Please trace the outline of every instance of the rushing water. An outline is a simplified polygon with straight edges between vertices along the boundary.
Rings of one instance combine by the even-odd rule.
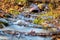
[[[49,31],[42,29],[35,28],[31,27],[36,25],[37,24],[34,24],[24,21],[28,19],[30,20],[34,20],[34,18],[29,18],[31,19],[27,18],[24,18],[24,16],[20,15],[17,17],[21,19],[12,19],[16,21],[14,22],[15,21],[10,21],[9,25],[10,24],[11,25],[3,29],[8,30],[13,30],[21,32],[26,32],[27,33],[32,31],[32,30],[36,32],[36,33],[45,32],[49,32]],[[0,36],[0,39],[3,40],[3,39],[6,40],[4,39],[11,40],[51,40],[51,37],[46,37],[34,36],[25,36],[24,34],[20,37],[16,37],[12,35],[5,33],[7,34],[2,34],[5,36]],[[23,25],[25,23],[29,25],[30,27],[25,27],[22,25],[23,26],[16,25],[20,22],[23,22]],[[10,20],[11,20],[11,19],[10,18]],[[21,21],[18,21],[19,20]]]
[[[12,35],[7,34],[6,36],[5,34],[6,38],[6,39],[11,40],[51,40],[51,37],[46,37],[34,36],[25,36],[24,34],[20,37],[16,37]],[[42,31],[46,32],[42,29],[34,28],[25,27],[16,25],[12,25],[12,26],[5,28],[5,30],[9,30],[9,27],[11,31],[12,29],[17,31],[24,32],[31,32],[31,30],[35,31],[37,33],[44,32]],[[4,37],[3,35],[2,39]],[[1,40],[1,36],[0,38]]]

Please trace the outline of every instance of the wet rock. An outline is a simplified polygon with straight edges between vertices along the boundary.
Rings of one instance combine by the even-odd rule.
[[[13,18],[12,14],[5,14],[4,17],[7,18]]]
[[[0,29],[4,28],[4,27],[1,23],[0,25]]]
[[[3,25],[8,26],[9,25],[7,20],[6,20],[2,18],[0,18],[0,24],[5,24]]]

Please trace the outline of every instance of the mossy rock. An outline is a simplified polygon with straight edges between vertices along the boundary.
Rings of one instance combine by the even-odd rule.
[[[5,22],[0,22],[0,24],[4,24],[6,26],[10,25],[9,24]]]
[[[2,18],[0,18],[0,24],[5,24],[3,25],[8,26],[9,25],[7,20],[6,20]]]
[[[1,23],[0,25],[0,29],[4,28]]]

